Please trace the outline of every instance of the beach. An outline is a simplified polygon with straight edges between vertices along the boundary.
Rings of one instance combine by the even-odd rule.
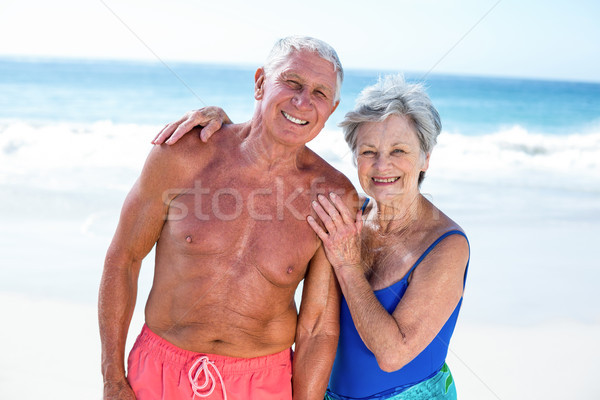
[[[453,338],[447,362],[451,367],[460,399],[597,399],[597,391],[593,384],[592,372],[600,352],[597,338],[600,334],[600,324],[586,324],[570,320],[563,320],[529,326],[468,323],[464,312]],[[100,376],[100,347],[96,319],[96,308],[90,304],[82,305],[21,295],[2,293],[0,297],[0,310],[5,317],[6,327],[0,335],[3,358],[0,373],[0,397],[4,399],[101,399],[102,382]],[[129,346],[141,327],[143,316],[138,312],[133,318]]]
[[[516,123],[505,127],[504,121],[495,128],[477,135],[449,128],[441,134],[421,192],[465,229],[470,241],[471,257],[463,303],[447,361],[453,373],[460,399],[599,399],[591,373],[600,354],[600,304],[595,293],[599,279],[600,193],[600,119],[594,117],[570,131],[544,132]],[[104,257],[115,229],[123,200],[139,173],[160,124],[135,121],[129,122],[106,120],[35,119],[32,114],[11,119],[0,115],[0,311],[4,318],[0,338],[0,399],[101,399],[102,386],[96,300]],[[351,159],[339,128],[328,126],[310,146],[358,185]],[[154,254],[148,254],[142,267],[137,305],[129,333],[128,350],[142,327],[144,303],[151,285]],[[121,112],[117,100],[110,108]],[[241,116],[247,109],[234,109]]]

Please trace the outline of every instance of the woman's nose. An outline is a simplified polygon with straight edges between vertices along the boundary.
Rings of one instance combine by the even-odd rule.
[[[384,155],[380,154],[378,154],[375,161],[374,165],[377,169],[381,171],[385,171],[389,169],[391,164],[390,159]]]

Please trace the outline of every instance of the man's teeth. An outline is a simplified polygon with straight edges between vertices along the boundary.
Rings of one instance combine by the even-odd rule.
[[[394,182],[399,179],[399,177],[395,177],[393,178],[387,178],[383,179],[379,178],[372,178],[375,182],[382,183],[390,183]]]
[[[307,124],[309,122],[299,119],[295,118],[283,111],[282,112],[286,119],[287,119],[296,124],[303,125]]]

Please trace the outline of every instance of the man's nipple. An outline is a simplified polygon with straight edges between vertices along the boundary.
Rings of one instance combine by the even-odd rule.
[[[185,242],[192,243],[192,237],[191,235],[187,235],[185,239],[187,241]]]
[[[293,272],[293,267],[291,266],[289,266],[287,270],[287,273],[290,274]]]

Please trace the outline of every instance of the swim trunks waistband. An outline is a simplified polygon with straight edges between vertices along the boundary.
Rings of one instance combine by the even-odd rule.
[[[241,358],[205,353],[200,353],[187,350],[178,347],[154,333],[145,323],[137,340],[137,344],[146,347],[151,347],[154,358],[167,362],[175,363],[180,365],[184,365],[196,360],[200,356],[205,355],[218,367],[221,372],[227,375],[238,373],[246,373],[270,368],[275,365],[287,364],[291,358],[291,349],[286,349],[278,353],[251,358]]]
[[[291,380],[292,376],[292,350],[288,349],[275,354],[252,358],[240,358],[189,351],[178,347],[157,335],[145,325],[131,351],[128,360],[128,381],[138,400],[163,400],[182,399],[241,400],[255,399],[268,400],[292,400]]]

